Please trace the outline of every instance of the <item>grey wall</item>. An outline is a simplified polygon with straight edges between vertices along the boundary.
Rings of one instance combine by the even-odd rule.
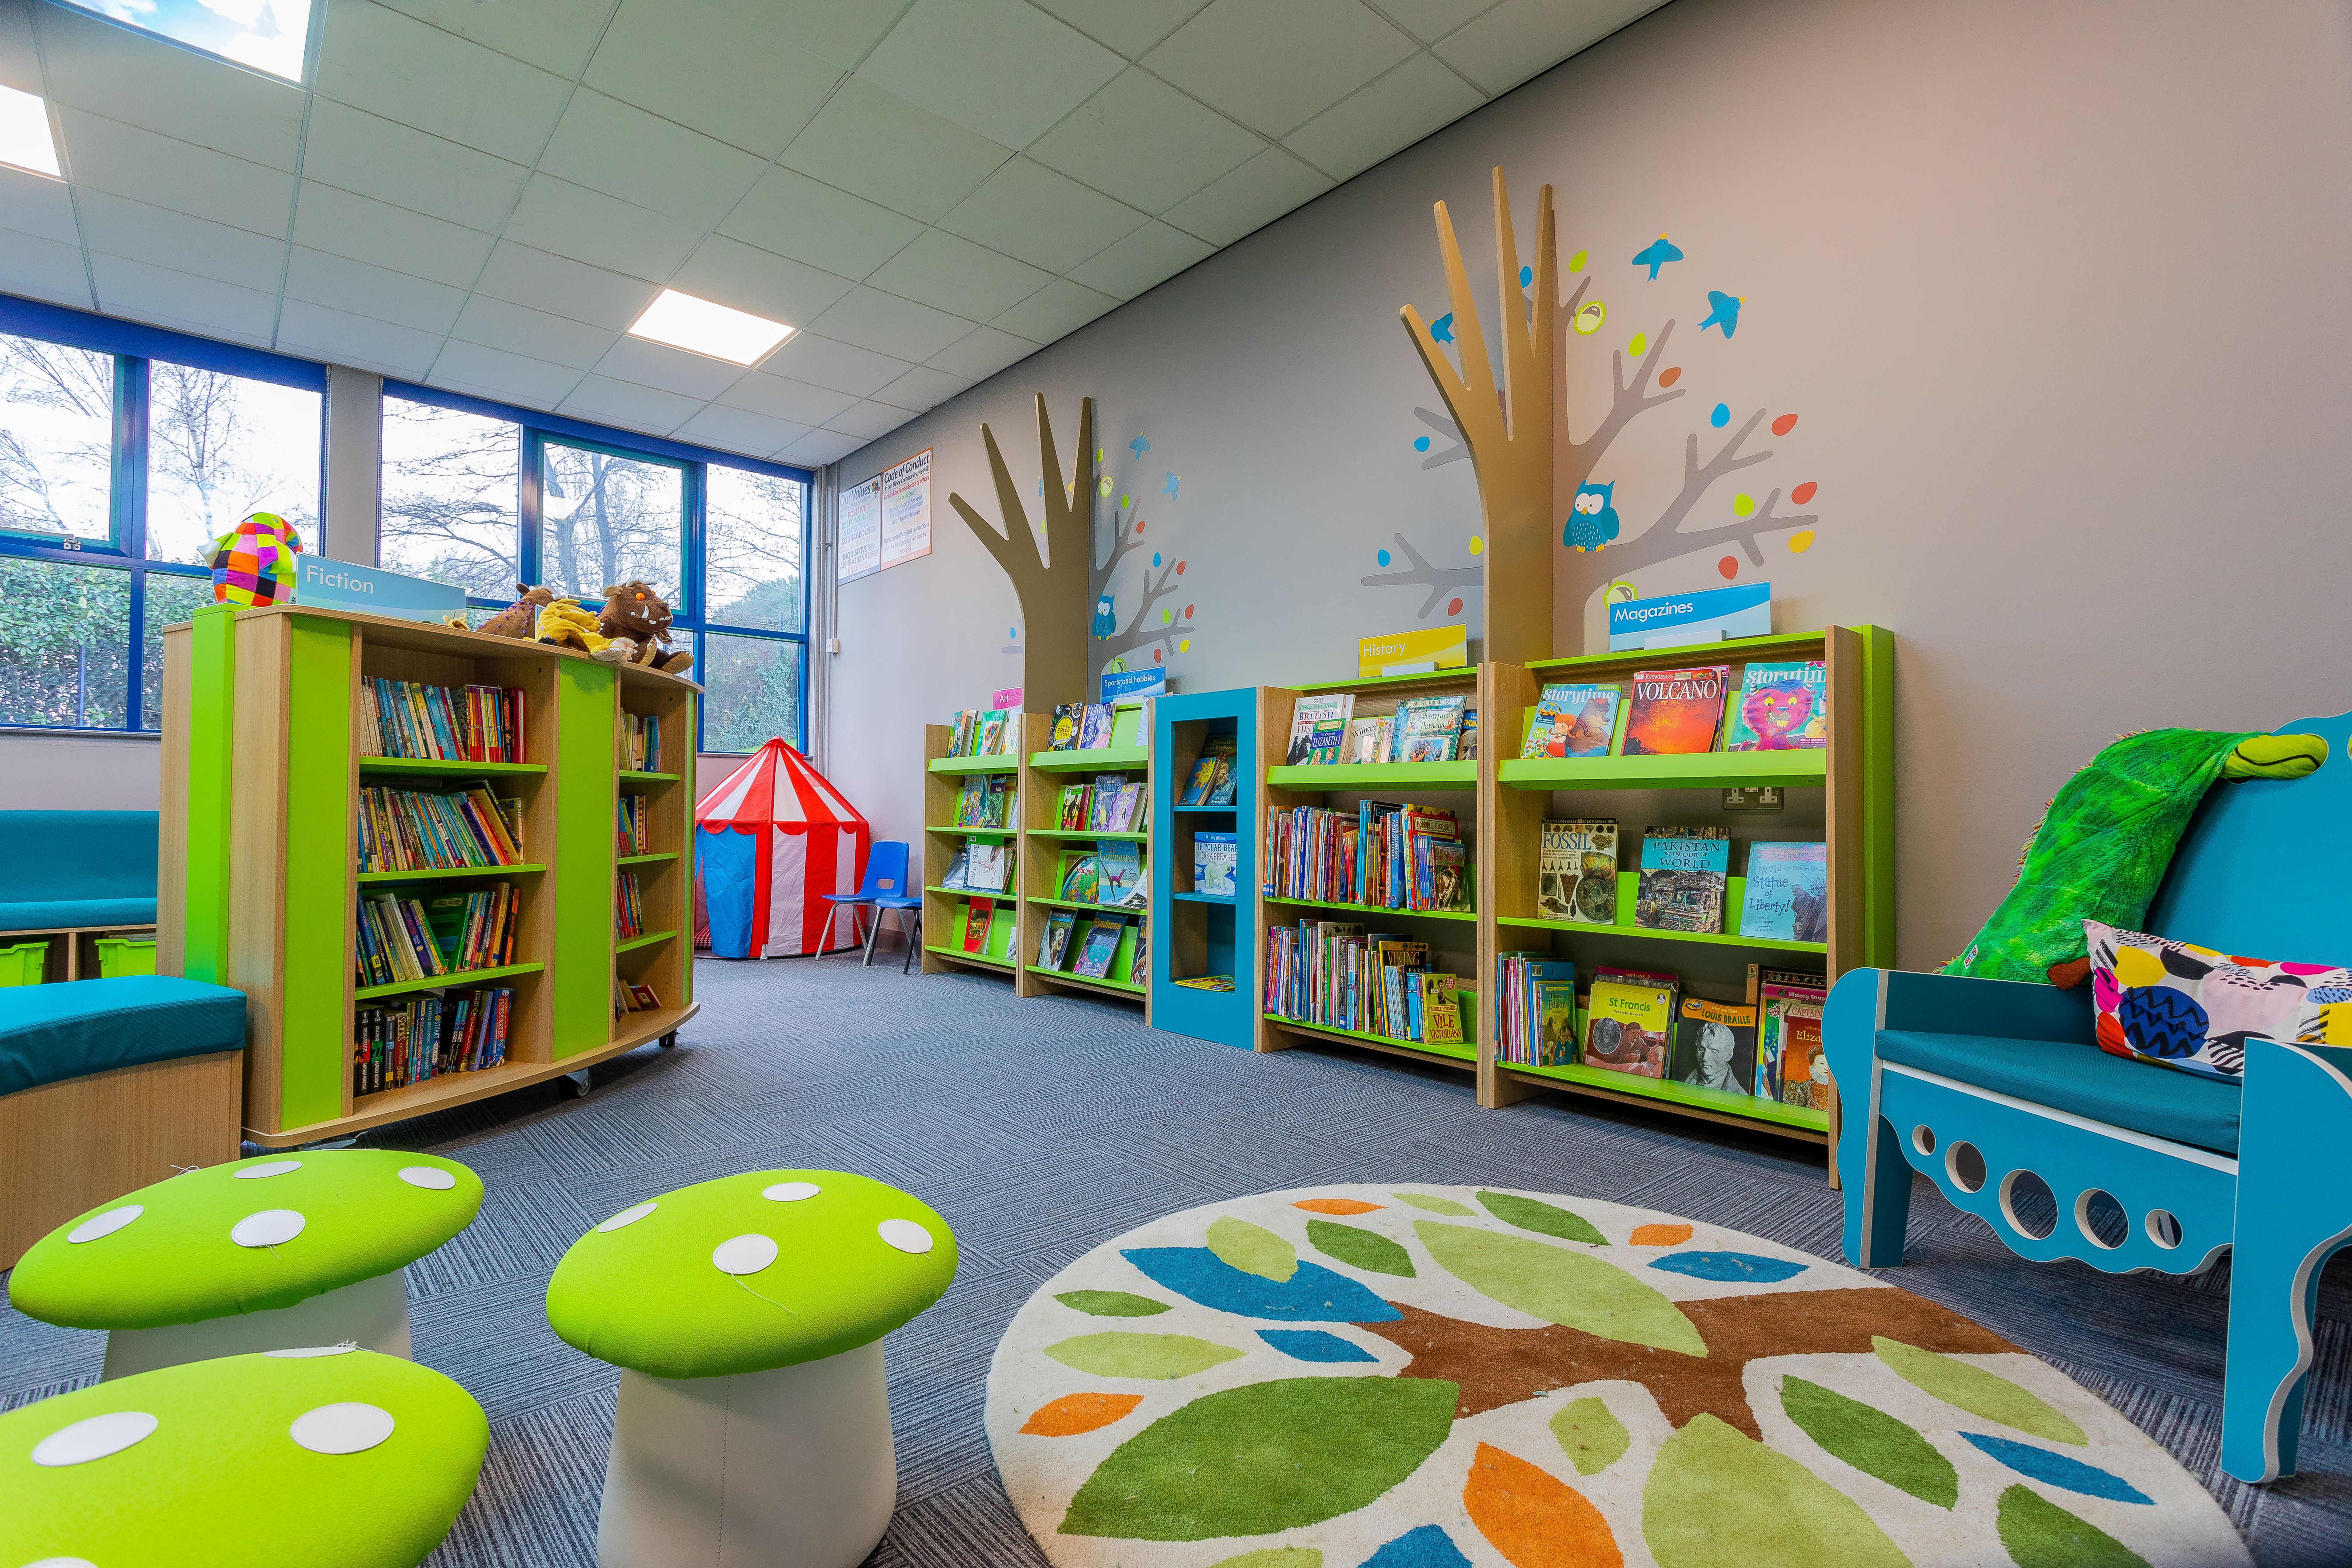
[[[1580,437],[1605,405],[1609,350],[1670,320],[1683,398],[1642,413],[1602,460],[1625,531],[1599,568],[1663,553],[1640,539],[1680,485],[1685,438],[1713,453],[1712,405],[1801,416],[1790,435],[1749,441],[1773,456],[1708,490],[1684,531],[1735,525],[1734,498],[1817,481],[1811,548],[1794,553],[1790,526],[1760,534],[1761,567],[1718,542],[1633,571],[1646,594],[1720,583],[1718,559],[1774,584],[1781,628],[1877,621],[1897,634],[1902,962],[1924,967],[1955,952],[2008,885],[2019,844],[2062,778],[2119,732],[2162,724],[2260,729],[2347,707],[2338,426],[2352,405],[2352,313],[2343,306],[2343,257],[2352,253],[2352,65],[2345,5],[2313,0],[2231,7],[2179,0],[1921,5],[1885,0],[1678,0],[1610,40],[844,461],[845,484],[930,446],[940,490],[931,556],[841,587],[829,771],[889,838],[919,834],[920,727],[1020,679],[1013,590],[946,504],[951,489],[996,515],[977,426],[992,422],[1025,489],[1037,482],[1030,395],[1046,393],[1066,453],[1080,396],[1093,395],[1113,486],[1144,501],[1148,538],[1183,558],[1193,646],[1169,663],[1181,689],[1337,678],[1351,671],[1356,637],[1418,625],[1419,593],[1359,584],[1401,531],[1438,567],[1468,567],[1477,500],[1467,464],[1422,468],[1413,409],[1441,407],[1395,320],[1401,304],[1446,310],[1429,204],[1449,202],[1487,311],[1494,310],[1488,169],[1507,170],[1528,252],[1536,185],[1557,187],[1562,256],[1582,247],[1609,321],[1570,362]],[[1745,298],[1736,339],[1696,331],[1710,289]],[[1625,259],[1663,230],[1687,254],[1652,284]],[[1563,635],[1587,618],[1581,594],[1562,596]]]

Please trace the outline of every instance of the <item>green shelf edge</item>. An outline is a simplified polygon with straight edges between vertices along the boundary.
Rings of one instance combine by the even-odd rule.
[[[617,774],[620,780],[627,782],[673,782],[682,777],[680,773],[628,770],[620,770]]]
[[[1689,1106],[1747,1120],[1826,1132],[1829,1121],[1824,1112],[1786,1106],[1751,1095],[1739,1095],[1586,1067],[1540,1067],[1498,1062],[1500,1070],[1525,1078],[1581,1083],[1630,1096]]]
[[[1072,972],[1057,970],[1035,964],[1024,965],[1027,970],[1055,980],[1087,987],[1097,987],[1139,996],[1148,994],[1146,987],[1103,978],[1078,975]]]
[[[1536,791],[1569,791],[1589,789],[1708,788],[1747,784],[1820,787],[1826,780],[1826,750],[1765,752],[1710,752],[1660,756],[1615,756],[1570,760],[1511,759],[1499,763],[1497,778],[1503,787]]]
[[[1034,770],[1050,772],[1113,772],[1148,766],[1150,763],[1149,748],[1143,747],[1113,747],[1082,751],[1039,752],[1031,753],[1028,765]]]
[[[1656,940],[1819,954],[1826,954],[1827,943],[1754,937],[1738,934],[1680,932],[1628,926],[1520,917],[1497,917],[1497,926],[1559,931],[1587,934],[1606,934]]]
[[[940,885],[926,885],[923,889],[926,893],[933,893],[952,898],[968,899],[977,897],[1009,900],[1016,897],[1013,889],[992,889],[964,888],[950,888]]]
[[[619,857],[615,864],[623,866],[673,860],[679,858],[678,852],[651,852],[644,854]]]
[[[1477,786],[1478,762],[1474,759],[1441,763],[1342,763],[1314,765],[1280,765],[1268,768],[1265,781],[1270,787],[1307,792],[1407,787],[1471,790]]]
[[[1022,901],[1052,908],[1116,914],[1141,918],[1148,916],[1148,907],[1134,905],[1107,906],[1086,902],[1037,896],[1024,896]]]
[[[543,775],[549,771],[547,764],[516,763],[381,757],[362,754],[356,759],[361,773],[374,772],[435,775]]]
[[[1444,920],[1475,922],[1479,917],[1475,911],[1466,911],[1397,909],[1389,907],[1263,895],[1264,902],[1304,908],[1343,910],[1371,915]]]
[[[1598,654],[1528,662],[1526,668],[1536,676],[1573,674],[1579,671],[1636,664],[1654,668],[1675,668],[1719,662],[1738,662],[1749,658],[1818,649],[1825,641],[1825,630],[1815,630],[1650,649],[1624,649]]]
[[[1149,832],[1091,832],[1084,830],[1056,829],[1024,829],[1029,837],[1061,840],[1102,841],[1148,843],[1150,837]]]
[[[924,831],[948,836],[974,837],[992,838],[1011,838],[1020,831],[1011,827],[967,827],[950,825],[929,825]]]
[[[1445,1065],[1476,1067],[1476,1051],[1475,1047],[1465,1045],[1459,1054],[1444,1047],[1360,1031],[1350,1030],[1299,1020],[1271,1013],[1261,1015],[1267,1021],[1292,1030],[1345,1040],[1359,1040],[1390,1048],[1428,1057]]]
[[[505,866],[356,872],[353,879],[360,884],[382,883],[536,873],[546,871],[545,863],[523,863]]]
[[[963,951],[926,943],[925,951],[961,963],[1003,971],[1009,973],[1015,968],[1009,960],[1002,960]]]
[[[983,758],[942,758],[931,760],[927,765],[929,772],[944,774],[982,774],[1016,772],[1020,764],[1018,757],[1006,755]]]
[[[356,988],[353,993],[354,1002],[360,1002],[419,990],[464,987],[500,978],[543,972],[544,964],[533,962],[457,973],[413,981],[395,982],[387,984]]]
[[[615,953],[625,952],[675,938],[677,933],[674,930],[642,933],[638,936],[615,942],[614,948]]]

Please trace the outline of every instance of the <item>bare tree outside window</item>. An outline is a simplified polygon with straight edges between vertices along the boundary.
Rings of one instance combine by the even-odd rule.
[[[519,489],[521,429],[513,423],[388,396],[383,399],[380,561],[388,569],[463,587],[473,596],[504,603],[513,598],[519,573]]]
[[[575,595],[584,603],[602,603],[603,588],[633,579],[644,580],[676,606],[683,562],[684,474],[680,468],[617,457],[550,441],[542,447],[542,574],[547,585],[558,595]]]
[[[149,364],[147,558],[206,564],[213,542],[255,511],[278,515],[296,528],[305,552],[319,552],[323,542],[317,534],[322,400],[318,393],[157,360]]]
[[[0,530],[95,541],[111,539],[110,488],[115,361],[110,355],[0,333]]]
[[[706,468],[706,621],[712,625],[783,631],[803,631],[803,592],[802,554],[807,486],[801,480],[757,473],[713,463]]]

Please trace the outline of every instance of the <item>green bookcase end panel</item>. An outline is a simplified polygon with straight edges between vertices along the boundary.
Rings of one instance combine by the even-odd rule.
[[[341,1117],[351,1026],[344,1011],[352,912],[346,903],[352,848],[350,773],[352,637],[350,623],[298,616],[289,623],[285,843],[287,862],[282,985],[280,1126],[296,1127]]]
[[[609,667],[582,659],[558,659],[556,663],[556,846],[550,985],[551,1050],[557,1059],[605,1044],[611,1037],[617,751],[617,674]]]

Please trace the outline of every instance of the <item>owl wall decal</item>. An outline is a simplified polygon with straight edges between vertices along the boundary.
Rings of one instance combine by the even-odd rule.
[[[1573,549],[1598,551],[1619,537],[1620,517],[1613,506],[1614,481],[1604,484],[1580,484],[1572,504],[1572,514],[1563,528],[1562,543]]]
[[[1115,634],[1118,629],[1114,608],[1114,596],[1106,593],[1098,598],[1095,608],[1091,629],[1093,636],[1098,638],[1106,638]]]

